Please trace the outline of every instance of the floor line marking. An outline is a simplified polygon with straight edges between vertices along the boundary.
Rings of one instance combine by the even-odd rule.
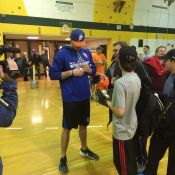
[[[97,132],[95,133],[97,133],[106,139],[110,141],[111,141],[113,140],[109,138],[101,132],[94,128],[91,128]]]
[[[47,127],[44,129],[49,130],[58,130],[60,128],[58,127]]]
[[[89,125],[88,128],[102,128],[104,126],[100,125]]]
[[[4,129],[11,130],[22,130],[24,128],[18,127],[8,127],[10,128],[6,128]]]
[[[56,170],[50,170],[52,171],[42,174],[44,175],[48,175],[52,174],[56,172],[57,173],[60,171]]]

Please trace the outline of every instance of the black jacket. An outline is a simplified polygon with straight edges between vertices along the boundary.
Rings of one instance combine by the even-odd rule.
[[[34,66],[38,67],[41,61],[41,56],[37,54],[35,54],[31,57],[32,65],[36,65]]]
[[[165,107],[166,108],[170,105],[170,106],[166,112],[164,118],[160,123],[160,124],[158,128],[161,133],[162,133],[162,137],[166,138],[167,139],[171,142],[175,143],[175,138],[174,140],[175,136],[175,97],[171,98],[164,97],[164,101]],[[165,110],[167,109],[165,109],[163,109]]]
[[[49,55],[41,55],[41,62],[42,62],[44,67],[48,66],[49,68],[50,66],[48,56]]]

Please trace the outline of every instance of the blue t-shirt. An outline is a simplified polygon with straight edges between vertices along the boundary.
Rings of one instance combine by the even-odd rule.
[[[92,58],[91,52],[88,49],[82,48],[78,51],[77,51],[70,46],[64,46],[60,51],[56,53],[53,63],[49,71],[50,78],[53,80],[59,80],[60,82],[60,86],[61,88],[63,101],[68,102],[79,101],[86,100],[90,98],[90,86],[87,72],[83,76],[79,77],[72,76],[65,79],[61,79],[61,72],[72,70],[78,67],[81,67],[86,64],[90,66],[92,70],[92,74],[95,74],[96,72],[95,64],[93,63]]]

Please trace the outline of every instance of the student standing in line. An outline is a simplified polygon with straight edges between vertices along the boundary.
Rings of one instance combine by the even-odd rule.
[[[137,75],[134,71],[136,65],[137,53],[133,48],[129,47],[124,47],[119,50],[119,54],[118,58],[120,67],[122,71],[122,77],[116,80],[114,85],[114,89],[112,97],[112,102],[108,101],[107,100],[107,104],[112,111],[113,140],[113,159],[114,163],[119,175],[137,175],[137,163],[136,159],[135,146],[133,138],[137,128],[137,117],[135,109],[137,101],[138,101],[140,92],[141,85],[141,81]]]

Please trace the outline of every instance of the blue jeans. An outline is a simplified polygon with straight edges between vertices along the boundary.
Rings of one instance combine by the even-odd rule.
[[[2,161],[0,156],[0,175],[2,175],[3,166]]]

